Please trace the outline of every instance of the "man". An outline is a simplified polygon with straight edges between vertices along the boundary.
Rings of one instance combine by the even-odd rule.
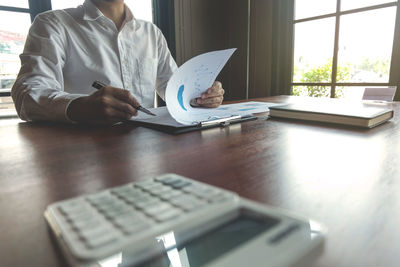
[[[177,67],[169,51],[165,40],[159,29],[151,23],[135,19],[123,0],[87,0],[77,8],[45,12],[37,16],[30,29],[21,59],[21,70],[12,89],[12,96],[19,116],[25,120],[42,120],[91,123],[115,123],[136,115],[138,106],[150,107],[154,105],[154,89],[164,99],[167,82]],[[196,99],[198,105],[206,107],[217,107],[222,103],[224,91],[220,83],[216,81],[200,98]],[[96,79],[110,85],[97,91],[90,86]]]

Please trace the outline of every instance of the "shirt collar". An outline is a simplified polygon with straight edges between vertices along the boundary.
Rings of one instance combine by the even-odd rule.
[[[83,4],[83,11],[84,11],[83,15],[83,19],[86,20],[95,20],[102,16],[104,16],[98,8],[89,0],[85,0],[85,1]]]
[[[90,1],[92,0],[85,0],[85,1],[83,4],[84,11],[83,18],[85,20],[96,20],[100,17],[104,17],[103,13]],[[124,21],[123,24],[125,24],[131,21],[134,21],[135,19],[133,14],[126,4],[125,5],[124,3],[125,7],[126,16]]]

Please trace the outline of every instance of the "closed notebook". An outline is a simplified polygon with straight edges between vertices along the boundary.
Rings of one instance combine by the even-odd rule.
[[[270,107],[270,111],[269,116],[272,117],[293,119],[340,124],[361,127],[372,128],[387,121],[393,117],[393,110],[385,108],[344,102],[336,101],[320,101],[322,102],[314,101],[316,102],[296,103],[288,104]]]

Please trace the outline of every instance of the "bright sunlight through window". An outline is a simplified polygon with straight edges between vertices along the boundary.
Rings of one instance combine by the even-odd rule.
[[[344,97],[356,95],[364,90],[365,86],[389,86],[390,72],[395,25],[397,1],[379,0],[296,0],[295,3],[293,76],[292,91],[294,95],[299,95],[319,97]]]

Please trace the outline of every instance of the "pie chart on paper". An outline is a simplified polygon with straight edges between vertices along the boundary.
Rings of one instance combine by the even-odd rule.
[[[237,48],[233,48],[205,53],[190,59],[184,63],[173,73],[168,82],[165,92],[165,100],[167,109],[169,113],[176,122],[186,125],[193,125],[200,121],[208,119],[211,113],[215,112],[215,109],[193,108],[189,105],[191,100],[200,96],[206,89],[210,87],[228,60]]]
[[[183,100],[184,85],[181,85],[179,88],[177,96],[179,105],[180,105],[183,110],[187,111],[187,110],[184,105]]]

